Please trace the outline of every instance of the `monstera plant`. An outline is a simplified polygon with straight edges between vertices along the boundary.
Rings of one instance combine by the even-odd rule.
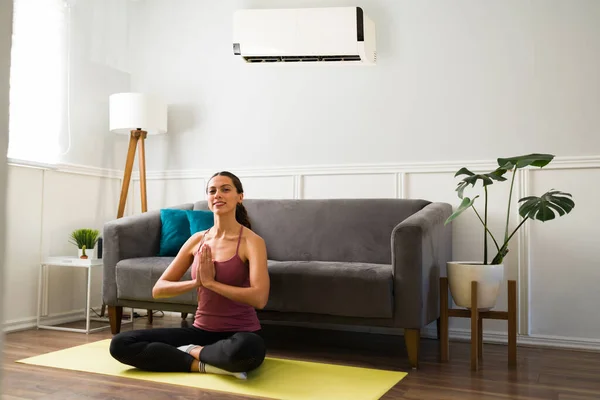
[[[539,196],[529,196],[519,199],[519,214],[522,218],[518,225],[511,231],[509,225],[513,192],[516,174],[518,169],[528,167],[536,167],[543,168],[554,159],[554,155],[546,154],[529,154],[515,157],[497,159],[498,167],[489,173],[476,174],[464,167],[457,171],[455,177],[466,175],[458,184],[456,189],[458,196],[462,201],[452,215],[446,220],[446,225],[468,210],[472,210],[477,216],[483,227],[483,261],[479,263],[454,261],[448,263],[448,278],[451,294],[456,304],[468,308],[471,303],[470,293],[470,282],[474,280],[478,281],[478,304],[482,310],[488,310],[494,308],[500,284],[504,278],[504,269],[503,260],[509,250],[509,242],[528,219],[545,222],[567,214],[572,211],[575,205],[571,194],[552,189]],[[496,182],[503,182],[508,180],[504,175],[511,175],[505,227],[502,241],[497,240],[489,228],[488,221],[488,187]],[[474,187],[480,182],[484,191],[483,203],[483,215],[475,206],[475,201],[481,196],[465,197],[465,191],[469,186]],[[488,252],[488,237],[492,240],[496,249],[495,256],[490,258]]]

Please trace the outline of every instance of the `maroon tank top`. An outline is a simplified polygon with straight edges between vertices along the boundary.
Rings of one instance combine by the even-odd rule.
[[[247,331],[251,332],[261,329],[256,310],[251,306],[231,300],[217,293],[203,287],[197,289],[198,305],[193,325],[198,328],[209,331]],[[224,284],[232,286],[245,287],[250,287],[248,262],[243,262],[238,253],[243,230],[243,225],[240,230],[235,256],[225,261],[215,261],[215,280]],[[203,237],[194,256],[191,273],[192,279],[196,279],[196,272],[199,261],[199,252],[209,228]]]

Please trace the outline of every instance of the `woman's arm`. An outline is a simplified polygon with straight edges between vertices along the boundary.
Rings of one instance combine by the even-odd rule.
[[[227,285],[216,281],[214,279],[209,279],[202,282],[203,286],[217,293],[234,301],[250,305],[258,309],[264,308],[267,303],[270,289],[270,280],[268,272],[266,246],[263,239],[259,236],[255,234],[249,234],[246,240],[247,246],[247,254],[249,262],[249,273],[250,287],[239,287]]]
[[[200,286],[200,279],[193,280],[179,281],[193,262],[193,250],[199,241],[199,237],[205,233],[197,233],[189,238],[184,244],[177,255],[158,280],[154,286],[152,292],[153,298],[166,298],[173,297],[197,288]]]

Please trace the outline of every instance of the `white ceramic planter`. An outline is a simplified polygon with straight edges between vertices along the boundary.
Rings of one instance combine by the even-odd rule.
[[[95,255],[95,248],[91,248],[93,249],[86,249],[85,251],[88,258],[89,259],[93,259],[95,258],[94,253]],[[82,249],[78,249],[78,258],[81,258],[83,251]]]
[[[501,283],[504,279],[504,264],[490,265],[485,265],[475,262],[447,262],[448,278],[448,282],[452,298],[457,306],[471,309],[471,281],[478,281],[478,290],[477,294],[478,304],[478,310],[485,311],[489,310],[495,307]]]

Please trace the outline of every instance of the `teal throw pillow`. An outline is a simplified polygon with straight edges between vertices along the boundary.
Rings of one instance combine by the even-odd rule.
[[[176,256],[181,247],[190,236],[189,222],[187,217],[186,210],[172,209],[161,209],[160,212],[162,226],[161,233],[159,256]]]
[[[212,212],[208,210],[191,210],[169,209],[161,209],[160,214],[162,227],[161,234],[159,256],[176,256],[183,245],[194,233],[210,228],[214,223],[214,217]]]
[[[203,231],[208,229],[214,225],[214,215],[212,211],[208,210],[186,210],[187,217],[189,222],[190,236],[198,232]]]

